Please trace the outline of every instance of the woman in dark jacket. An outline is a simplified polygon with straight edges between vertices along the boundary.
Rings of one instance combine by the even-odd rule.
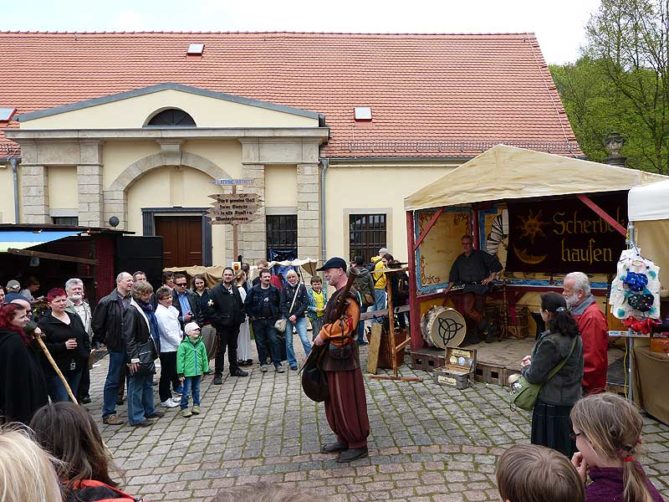
[[[51,311],[39,320],[39,326],[45,336],[45,344],[71,389],[73,394],[77,395],[79,385],[84,365],[88,363],[90,351],[90,340],[80,317],[65,310],[67,305],[67,294],[62,288],[52,288],[47,295],[47,301]],[[50,396],[53,402],[68,401],[69,397],[64,385],[60,378],[47,360],[43,357],[43,365]]]
[[[0,423],[16,421],[28,424],[34,414],[39,408],[48,403],[48,398],[46,385],[41,367],[31,347],[31,342],[23,330],[29,321],[28,312],[24,307],[16,304],[8,304],[0,307]]]
[[[310,354],[312,346],[307,334],[307,325],[306,312],[309,304],[308,295],[305,285],[300,282],[296,272],[291,269],[286,275],[287,284],[281,291],[281,311],[283,316],[286,320],[285,340],[287,357],[291,370],[297,370],[297,362],[293,345],[293,340],[292,329],[295,328],[301,340],[306,356]]]
[[[158,356],[158,352],[153,340],[158,327],[151,301],[153,289],[150,283],[146,282],[134,283],[132,290],[132,298],[130,306],[125,310],[123,318],[123,334],[126,350],[126,361],[128,369],[128,421],[131,426],[148,426],[154,423],[153,419],[164,415],[161,411],[155,410],[152,386],[153,375],[155,371],[155,360]]]
[[[583,350],[580,335],[575,321],[567,309],[566,301],[561,295],[552,292],[541,295],[541,315],[548,329],[541,334],[535,345],[531,356],[526,356],[521,363],[521,371],[529,383],[542,384],[533,412],[531,438],[532,443],[549,447],[561,452],[570,458],[576,449],[575,442],[571,437],[572,429],[569,416],[573,405],[581,398],[581,382],[583,374]],[[566,359],[565,364],[552,379],[548,378],[551,371]]]
[[[206,348],[209,360],[215,357],[217,346],[217,341],[216,330],[212,325],[213,312],[211,306],[212,299],[211,298],[210,290],[206,285],[205,277],[201,274],[198,274],[193,277],[192,284],[192,288],[195,305],[195,320],[201,328],[201,336]]]

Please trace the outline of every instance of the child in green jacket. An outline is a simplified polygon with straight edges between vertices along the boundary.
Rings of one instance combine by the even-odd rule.
[[[184,329],[187,336],[179,345],[177,353],[177,372],[179,379],[183,386],[182,395],[180,405],[182,416],[186,418],[200,413],[200,383],[202,376],[208,369],[208,359],[205,346],[200,336],[200,326],[196,323],[192,322],[187,324]],[[189,393],[192,388],[193,405],[192,410],[188,410]]]

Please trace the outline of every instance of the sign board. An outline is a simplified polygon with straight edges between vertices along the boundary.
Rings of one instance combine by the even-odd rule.
[[[231,179],[219,178],[211,181],[212,184],[217,185],[225,186],[234,185],[254,185],[254,179]]]
[[[257,218],[256,213],[262,201],[257,193],[233,193],[231,194],[218,194],[210,195],[209,197],[216,199],[212,206],[208,211],[212,224],[239,224],[249,222]]]

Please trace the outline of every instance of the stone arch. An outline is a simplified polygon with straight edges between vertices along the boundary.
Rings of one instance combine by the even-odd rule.
[[[193,168],[206,174],[213,179],[225,178],[230,179],[231,177],[226,171],[211,161],[197,154],[189,152],[183,152],[175,149],[174,151],[165,151],[144,157],[134,162],[121,173],[104,192],[104,221],[108,221],[111,216],[117,216],[120,221],[119,228],[124,229],[127,225],[127,191],[132,185],[148,172],[154,169],[167,166],[181,166]]]

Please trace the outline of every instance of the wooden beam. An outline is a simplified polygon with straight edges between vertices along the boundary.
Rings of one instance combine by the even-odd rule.
[[[444,207],[440,207],[430,219],[416,241],[413,246],[413,251],[416,251],[431,229],[436,223],[438,219],[444,211]]]
[[[90,259],[58,254],[38,251],[12,248],[10,248],[6,251],[11,254],[34,257],[52,260],[61,261],[80,263],[90,265],[97,265],[97,259]]]
[[[610,215],[602,208],[593,201],[586,195],[581,194],[577,196],[580,201],[584,204],[599,216],[624,237],[628,236],[627,235],[627,230],[614,218]]]
[[[398,353],[403,349],[411,342],[411,338],[409,337],[407,337],[404,341],[397,345],[397,346],[395,349],[395,353]]]
[[[410,316],[412,321],[409,325],[409,332],[411,341],[411,349],[416,350],[423,347],[424,342],[420,330],[420,321],[419,308],[417,300],[417,287],[416,248],[414,244],[415,230],[414,212],[407,210],[406,215],[407,243],[408,249],[409,289],[409,296]]]
[[[409,382],[422,382],[424,378],[418,377],[406,377],[390,375],[370,375],[367,377],[371,379],[388,380],[395,380]]]

